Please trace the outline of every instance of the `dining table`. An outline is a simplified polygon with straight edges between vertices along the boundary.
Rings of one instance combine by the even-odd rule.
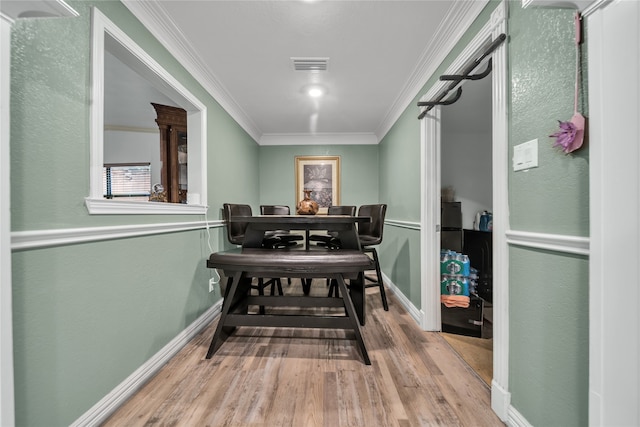
[[[308,238],[311,230],[330,230],[336,233],[341,243],[341,248],[361,250],[357,232],[356,224],[370,222],[371,218],[367,216],[329,215],[259,215],[248,217],[232,217],[229,222],[248,222],[244,237],[243,248],[261,248],[265,233],[275,230],[303,230],[305,234],[305,250],[311,249]]]
[[[364,271],[372,268],[373,262],[369,256],[363,252],[358,239],[357,224],[371,221],[370,217],[333,215],[259,215],[228,218],[228,222],[244,222],[246,226],[242,247],[212,253],[207,261],[207,267],[222,270],[225,276],[232,278],[226,288],[219,320],[206,357],[211,357],[228,337],[240,326],[288,328],[331,328],[352,330],[366,365],[370,363],[360,328],[365,324],[365,300]],[[303,283],[314,278],[323,278],[334,280],[338,285],[339,292],[334,296],[315,296],[308,293],[281,295],[251,295],[251,281],[258,278],[299,278]],[[263,245],[264,236],[275,230],[303,231],[307,237],[304,247],[292,248],[268,248]],[[339,250],[309,244],[308,235],[313,229],[330,231],[342,242]],[[321,307],[336,307],[344,309],[344,315],[322,314],[322,310],[307,310]],[[260,306],[261,311],[249,310],[249,306]],[[300,314],[291,314],[291,308],[300,309]]]

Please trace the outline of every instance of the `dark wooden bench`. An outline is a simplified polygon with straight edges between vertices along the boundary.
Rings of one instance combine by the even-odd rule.
[[[225,291],[223,306],[218,324],[206,356],[210,359],[227,337],[239,326],[319,328],[352,329],[354,333],[365,363],[369,366],[370,362],[360,329],[360,323],[364,324],[364,298],[363,271],[372,268],[372,260],[360,250],[300,250],[245,248],[213,253],[207,262],[207,267],[221,269],[232,281]],[[339,297],[259,295],[250,295],[251,280],[255,277],[264,278],[324,278],[335,279],[340,290]],[[249,313],[248,308],[251,305],[274,307],[343,307],[346,311],[344,316],[266,314]],[[354,299],[358,301],[358,310],[354,305]],[[345,279],[351,279],[348,288]]]

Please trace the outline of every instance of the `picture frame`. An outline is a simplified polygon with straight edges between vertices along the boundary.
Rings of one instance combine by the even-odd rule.
[[[327,214],[328,207],[340,204],[340,156],[295,156],[295,162],[296,204],[304,198],[304,190],[311,190],[310,197],[318,203],[319,207],[318,214]]]

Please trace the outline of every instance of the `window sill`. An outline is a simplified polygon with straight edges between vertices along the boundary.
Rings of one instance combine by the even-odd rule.
[[[202,205],[169,203],[138,201],[111,200],[100,198],[102,199],[85,198],[85,204],[90,214],[120,214],[124,215],[137,214],[170,214],[193,215],[206,215],[207,210],[207,206]]]

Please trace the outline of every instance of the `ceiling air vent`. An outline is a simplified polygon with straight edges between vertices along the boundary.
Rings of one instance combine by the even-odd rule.
[[[292,57],[291,59],[293,64],[294,70],[297,71],[316,72],[327,71],[329,58],[304,58]]]

